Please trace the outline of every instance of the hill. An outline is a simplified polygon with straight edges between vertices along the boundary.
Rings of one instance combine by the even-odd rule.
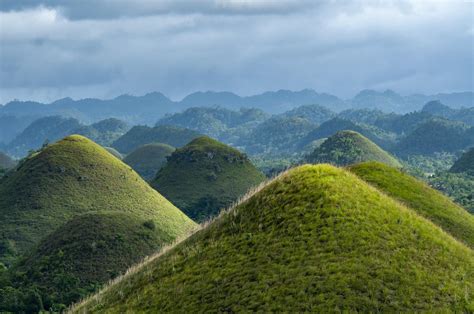
[[[157,173],[163,166],[167,162],[167,157],[171,155],[175,149],[171,146],[166,144],[158,143],[153,143],[151,144],[143,145],[132,152],[123,159],[124,162],[130,166],[147,181],[154,179]]]
[[[279,116],[289,118],[303,118],[315,124],[320,124],[334,117],[335,113],[328,109],[322,106],[318,105],[303,105],[290,110],[279,115]]]
[[[227,207],[250,189],[264,180],[264,175],[255,168],[244,154],[233,148],[207,137],[199,137],[184,147],[175,151],[168,159],[167,163],[158,173],[151,185],[191,218],[197,221],[203,221],[219,213],[220,209]]]
[[[77,216],[60,227],[40,242],[38,246],[16,265],[8,270],[10,284],[8,289],[2,287],[5,299],[14,295],[26,296],[29,290],[34,289],[38,292],[37,302],[22,300],[14,304],[0,304],[0,311],[11,311],[18,312],[36,307],[35,312],[51,308],[57,311],[95,291],[103,284],[123,273],[132,265],[159,249],[163,243],[162,230],[158,229],[152,221],[129,213],[119,212],[96,212]]]
[[[16,163],[15,162],[13,159],[4,153],[2,152],[0,152],[0,170],[10,169],[10,168],[14,167]]]
[[[439,118],[435,118],[421,124],[417,128],[400,140],[394,149],[399,155],[404,156],[416,154],[423,155],[429,155],[438,152],[455,152],[474,144],[474,137],[468,135],[468,126],[463,123]]]
[[[103,146],[110,146],[112,143],[129,130],[128,124],[123,121],[114,118],[110,118],[95,123],[88,126],[83,126],[74,130],[74,134],[79,134],[91,139],[95,142]]]
[[[123,155],[118,152],[117,150],[111,147],[104,147],[105,150],[115,157],[121,160],[123,160]]]
[[[432,101],[427,103],[426,103],[422,110],[423,112],[427,112],[435,116],[443,117],[451,120],[460,121],[472,126],[474,125],[474,107],[466,108],[454,109],[450,107],[445,105],[439,101]]]
[[[131,129],[125,134],[113,143],[112,147],[118,150],[119,152],[127,154],[143,145],[153,143],[163,143],[175,147],[181,147],[185,145],[195,138],[201,136],[198,132],[181,127],[160,125],[155,127],[141,126],[136,126]]]
[[[307,156],[306,161],[312,163],[328,163],[341,166],[348,165],[364,161],[379,161],[394,167],[401,168],[401,164],[395,158],[368,139],[357,132],[351,131],[340,131],[330,137],[325,141],[310,154]]]
[[[162,231],[163,242],[169,242],[195,225],[193,222],[139,177],[132,169],[110,154],[102,147],[81,136],[73,135],[47,147],[22,162],[15,172],[9,174],[0,181],[0,231],[0,262],[11,262],[12,258],[28,251],[46,235],[74,216],[88,212],[103,211],[114,211],[128,213],[154,221],[157,229]]]
[[[406,205],[414,209],[417,213],[434,222],[452,235],[472,248],[474,248],[474,216],[470,215],[466,210],[455,204],[447,197],[420,181],[396,169],[380,163],[370,162],[351,166],[349,169],[362,179]]]
[[[457,161],[456,161],[452,167],[451,166],[450,172],[457,173],[464,173],[469,174],[474,176],[474,147],[465,152]]]
[[[433,224],[374,188],[347,171],[327,165],[306,165],[289,171],[273,181],[203,229],[169,250],[159,254],[98,294],[73,309],[72,313],[118,313],[142,311],[153,312],[330,312],[392,312],[469,311],[474,304],[474,253]]]

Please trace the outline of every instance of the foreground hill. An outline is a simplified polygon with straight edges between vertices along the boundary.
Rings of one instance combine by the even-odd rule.
[[[135,150],[125,157],[123,161],[130,166],[147,181],[154,179],[157,173],[163,166],[167,162],[167,157],[171,155],[175,149],[175,148],[169,145],[160,143],[153,143],[151,144],[143,145]]]
[[[199,137],[181,149],[176,150],[168,159],[167,164],[158,173],[156,177],[152,182],[152,186],[182,210],[190,217],[198,221],[202,221],[219,213],[220,209],[227,207],[248,191],[248,189],[264,181],[264,175],[255,168],[244,154],[233,148],[207,137]]]
[[[474,216],[468,213],[466,210],[455,204],[447,197],[420,181],[396,169],[390,167],[381,163],[371,162],[351,166],[349,169],[362,179],[406,205],[414,209],[417,213],[434,222],[452,235],[472,248],[474,248]]]
[[[119,152],[127,154],[143,145],[153,143],[162,143],[170,145],[174,147],[181,147],[185,145],[195,138],[201,136],[198,132],[191,130],[175,126],[169,126],[161,125],[152,128],[147,126],[136,126],[114,142],[112,147],[118,150]]]
[[[111,212],[96,212],[78,216],[72,219],[41,241],[36,249],[8,271],[9,279],[11,283],[9,289],[2,290],[4,300],[19,295],[24,298],[28,291],[34,289],[38,292],[35,300],[24,300],[20,297],[16,303],[4,304],[0,301],[0,311],[10,311],[17,312],[31,310],[35,312],[51,308],[57,311],[98,289],[102,285],[127,270],[130,266],[159,249],[163,242],[162,230],[157,229],[153,221],[129,213]]]
[[[340,131],[330,137],[318,147],[306,158],[309,163],[328,163],[342,166],[356,163],[364,161],[379,161],[394,167],[401,167],[401,165],[395,158],[368,139],[357,132],[351,131]]]
[[[287,172],[203,229],[170,250],[160,254],[103,291],[75,308],[73,312],[123,313],[140,311],[151,312],[286,312],[317,312],[350,311],[357,312],[468,311],[474,304],[474,252],[433,224],[346,171],[327,165],[306,165]]]
[[[473,147],[462,155],[454,164],[451,168],[449,172],[458,173],[464,173],[472,175],[474,175],[474,147]]]
[[[15,172],[9,174],[0,181],[0,241],[2,247],[0,261],[17,254],[27,252],[45,236],[71,218],[79,214],[97,211],[114,211],[133,214],[154,221],[157,229],[161,231],[163,242],[168,242],[181,235],[194,226],[193,222],[145,182],[129,167],[113,156],[100,146],[82,136],[74,135],[53,144],[23,162]]]

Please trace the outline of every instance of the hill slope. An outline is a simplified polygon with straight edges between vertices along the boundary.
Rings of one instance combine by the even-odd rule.
[[[395,167],[401,167],[401,165],[395,158],[368,139],[357,132],[351,131],[340,131],[330,137],[318,147],[307,157],[307,161],[311,163],[330,163],[336,165],[347,165],[365,161],[379,161]]]
[[[420,181],[398,170],[377,162],[369,162],[352,166],[349,169],[362,179],[386,193],[390,196],[413,208],[417,213],[434,222],[459,240],[474,248],[474,216],[470,214],[465,210],[452,202],[449,198]]]
[[[225,208],[246,192],[250,188],[258,184],[264,180],[264,175],[253,166],[244,154],[226,145],[207,137],[201,137],[194,140],[183,148],[176,151],[168,158],[168,162],[159,172],[151,184],[156,189],[193,219],[201,221],[217,214],[221,208]]]
[[[55,143],[23,162],[15,172],[3,178],[0,182],[0,244],[3,260],[9,256],[28,251],[46,235],[75,215],[95,211],[115,211],[129,213],[155,221],[157,228],[162,231],[164,243],[170,241],[194,226],[193,222],[139,177],[133,170],[95,143],[81,136],[73,135]]]
[[[151,221],[128,213],[110,212],[96,212],[78,216],[72,219],[41,241],[38,247],[19,262],[19,264],[9,269],[11,287],[17,290],[12,293],[11,289],[3,289],[4,299],[20,290],[24,296],[26,290],[36,289],[40,302],[30,301],[22,305],[24,310],[36,307],[36,311],[53,308],[57,310],[74,302],[94,291],[102,285],[125,271],[130,266],[159,249],[163,242],[163,235]],[[21,309],[18,302],[7,307],[0,302],[0,311],[4,310],[17,311]]]
[[[148,181],[154,179],[157,173],[167,161],[167,157],[171,155],[175,149],[171,146],[166,144],[158,143],[153,143],[151,144],[143,145],[132,152],[123,159],[124,162],[130,166],[146,180]]]
[[[462,155],[454,164],[451,168],[449,172],[458,173],[462,173],[460,172],[466,173],[472,175],[474,175],[474,147],[473,147]]]
[[[15,166],[15,161],[10,157],[2,152],[0,152],[0,169],[9,169]]]
[[[430,222],[376,190],[349,172],[326,165],[311,166],[307,165],[292,170],[275,180],[228,213],[224,214],[206,228],[134,271],[120,281],[76,308],[74,312],[133,312],[138,310],[148,312],[195,312],[259,312],[322,312],[343,311],[376,312],[466,310],[474,305],[474,253]]]
[[[153,143],[162,143],[170,145],[174,147],[181,147],[185,145],[195,138],[200,136],[199,132],[175,126],[169,126],[161,125],[152,128],[145,126],[135,126],[125,134],[113,143],[112,147],[118,150],[119,152],[127,154],[143,145]]]

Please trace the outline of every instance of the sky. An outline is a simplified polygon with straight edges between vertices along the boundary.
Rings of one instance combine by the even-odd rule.
[[[474,1],[443,1],[416,0],[408,1],[380,1],[256,0],[153,0],[0,0],[0,104],[15,99],[49,102],[67,96],[77,99],[89,97],[112,98],[121,94],[141,95],[157,90],[176,100],[197,90],[232,91],[241,95],[255,94],[268,90],[288,89],[297,90],[308,88],[349,98],[362,89],[392,89],[403,94],[474,91]]]

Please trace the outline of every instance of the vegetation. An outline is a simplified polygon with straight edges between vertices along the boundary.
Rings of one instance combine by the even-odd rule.
[[[413,211],[373,188],[349,172],[326,165],[307,165],[291,170],[278,178],[206,227],[175,247],[156,256],[98,294],[74,308],[72,313],[175,312],[330,312],[335,311],[368,312],[472,311],[474,298],[474,252]]]
[[[433,115],[449,119],[454,120],[460,121],[472,126],[474,125],[474,107],[466,108],[454,109],[445,105],[439,101],[430,101],[423,107],[422,111],[427,112]]]
[[[116,149],[115,149],[111,147],[104,147],[105,150],[115,157],[121,160],[123,159],[122,153],[121,155]]]
[[[449,172],[458,173],[464,173],[469,174],[474,176],[474,147],[473,147],[462,155],[454,164],[451,168]]]
[[[0,152],[0,169],[7,170],[5,169],[9,169],[15,166],[15,161],[10,157],[4,153],[2,152]]]
[[[328,163],[336,165],[343,166],[365,161],[379,161],[391,166],[400,168],[401,164],[392,156],[365,137],[358,133],[353,131],[340,131],[330,137],[325,141],[310,154],[306,157],[306,161],[310,163]]]
[[[396,169],[381,163],[373,162],[368,162],[351,166],[349,169],[362,179],[406,205],[410,207],[422,216],[432,221],[456,238],[472,248],[474,248],[474,216],[470,215],[466,210],[455,204],[447,197],[441,193],[431,188],[426,184]]]
[[[159,170],[164,166],[167,160],[167,157],[171,155],[175,149],[171,146],[166,144],[158,143],[154,143],[150,144],[144,145],[135,150],[125,157],[123,161],[134,169],[137,173],[141,175],[144,180],[149,181],[154,179]]]
[[[175,147],[182,147],[197,137],[201,136],[198,132],[180,127],[172,126],[157,126],[152,128],[145,126],[135,126],[129,131],[113,143],[112,147],[125,154],[129,153],[143,145],[153,143],[163,143]]]
[[[32,249],[43,237],[73,217],[80,214],[99,211],[114,211],[132,214],[155,222],[157,230],[161,230],[165,242],[171,241],[195,226],[193,222],[139,177],[133,170],[95,143],[79,135],[73,135],[47,147],[23,161],[14,171],[8,173],[0,182],[0,254],[0,262],[11,264],[13,258]]]
[[[74,133],[82,135],[90,139],[103,146],[110,146],[112,143],[129,130],[128,124],[120,120],[114,118],[110,118],[98,122],[88,126],[84,126],[74,130]]]
[[[8,271],[6,275],[10,285],[4,285],[0,290],[0,311],[25,312],[35,307],[35,312],[52,309],[57,311],[97,290],[100,286],[124,272],[127,268],[159,249],[168,235],[164,234],[156,226],[154,222],[132,214],[115,212],[101,213],[96,212],[78,216],[72,219],[41,241],[38,247]],[[37,293],[37,302],[26,301],[15,303],[8,303],[12,298],[27,299],[28,292],[34,289]]]
[[[290,110],[286,112],[279,115],[279,116],[289,118],[303,118],[315,124],[320,124],[328,120],[329,120],[335,116],[334,112],[333,112],[325,107],[318,105],[303,105]]]
[[[208,137],[199,137],[184,147],[175,151],[168,159],[167,163],[158,173],[151,185],[195,221],[204,221],[217,214],[220,210],[229,206],[252,187],[258,184],[264,180],[264,175],[253,166],[246,156],[235,149]]]
[[[433,175],[427,178],[427,182],[434,188],[442,192],[447,195],[457,203],[466,209],[472,214],[474,214],[474,175],[464,174],[466,173],[459,173],[441,172]]]

